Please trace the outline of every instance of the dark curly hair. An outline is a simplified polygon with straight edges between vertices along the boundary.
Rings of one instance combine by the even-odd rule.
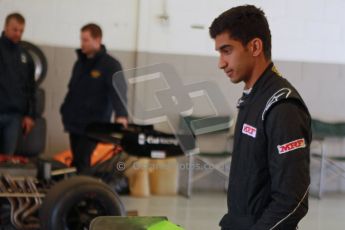
[[[244,46],[248,44],[248,42],[255,38],[261,39],[263,43],[263,49],[266,60],[271,60],[271,34],[267,20],[265,14],[261,9],[256,7],[252,5],[244,5],[232,8],[224,12],[215,19],[210,26],[209,31],[211,38],[215,39],[218,35],[223,33],[228,32],[232,39],[240,41]]]

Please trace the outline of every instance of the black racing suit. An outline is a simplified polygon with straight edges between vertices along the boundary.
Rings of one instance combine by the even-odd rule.
[[[255,84],[249,94],[243,96],[238,103],[239,112],[235,129],[234,146],[229,182],[228,197],[228,212],[222,219],[220,223],[221,229],[242,230],[291,230],[296,229],[299,222],[306,214],[308,210],[308,194],[310,181],[309,166],[309,149],[311,141],[311,119],[307,107],[296,90],[286,79],[282,78],[271,63]]]

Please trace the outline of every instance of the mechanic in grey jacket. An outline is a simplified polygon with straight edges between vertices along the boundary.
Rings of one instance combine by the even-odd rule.
[[[214,20],[210,28],[210,35],[215,41],[215,48],[220,53],[219,66],[233,83],[244,82],[244,92],[237,105],[239,111],[235,129],[233,155],[231,165],[228,193],[228,211],[221,220],[220,225],[223,230],[267,230],[271,229],[288,230],[295,230],[299,222],[306,214],[308,210],[308,194],[310,181],[309,168],[309,148],[311,140],[311,119],[307,108],[300,95],[290,83],[280,75],[271,60],[271,36],[268,23],[263,11],[251,5],[236,7],[224,12]]]
[[[0,38],[0,153],[13,154],[15,151],[17,144],[18,137],[22,131],[24,135],[29,133],[34,126],[35,112],[35,91],[34,68],[33,61],[30,56],[19,44],[21,40],[25,25],[25,20],[23,16],[17,13],[12,13],[6,17],[4,29]]]

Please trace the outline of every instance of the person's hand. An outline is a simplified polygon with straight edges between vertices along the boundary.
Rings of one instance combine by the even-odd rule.
[[[128,121],[127,117],[117,117],[115,120],[116,123],[120,123],[121,124],[126,128],[128,127]]]
[[[34,121],[31,117],[27,116],[25,116],[22,121],[22,125],[23,131],[25,136],[31,131],[34,125]]]

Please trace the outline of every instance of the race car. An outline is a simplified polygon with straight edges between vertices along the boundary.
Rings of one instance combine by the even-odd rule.
[[[50,230],[71,229],[75,230],[82,229],[88,229],[91,222],[96,216],[126,216],[125,208],[118,195],[118,185],[123,177],[123,171],[116,170],[115,164],[124,158],[123,152],[138,157],[161,158],[173,157],[183,155],[185,151],[181,148],[180,140],[187,138],[183,135],[177,136],[154,130],[152,125],[146,126],[131,124],[126,128],[119,124],[109,124],[99,123],[90,125],[87,130],[88,135],[99,140],[107,147],[95,155],[93,164],[88,175],[75,175],[75,168],[71,167],[65,162],[66,158],[56,156],[51,159],[40,158],[33,160],[24,157],[0,155],[0,229],[37,229]],[[192,149],[195,143],[189,143],[188,147]]]

